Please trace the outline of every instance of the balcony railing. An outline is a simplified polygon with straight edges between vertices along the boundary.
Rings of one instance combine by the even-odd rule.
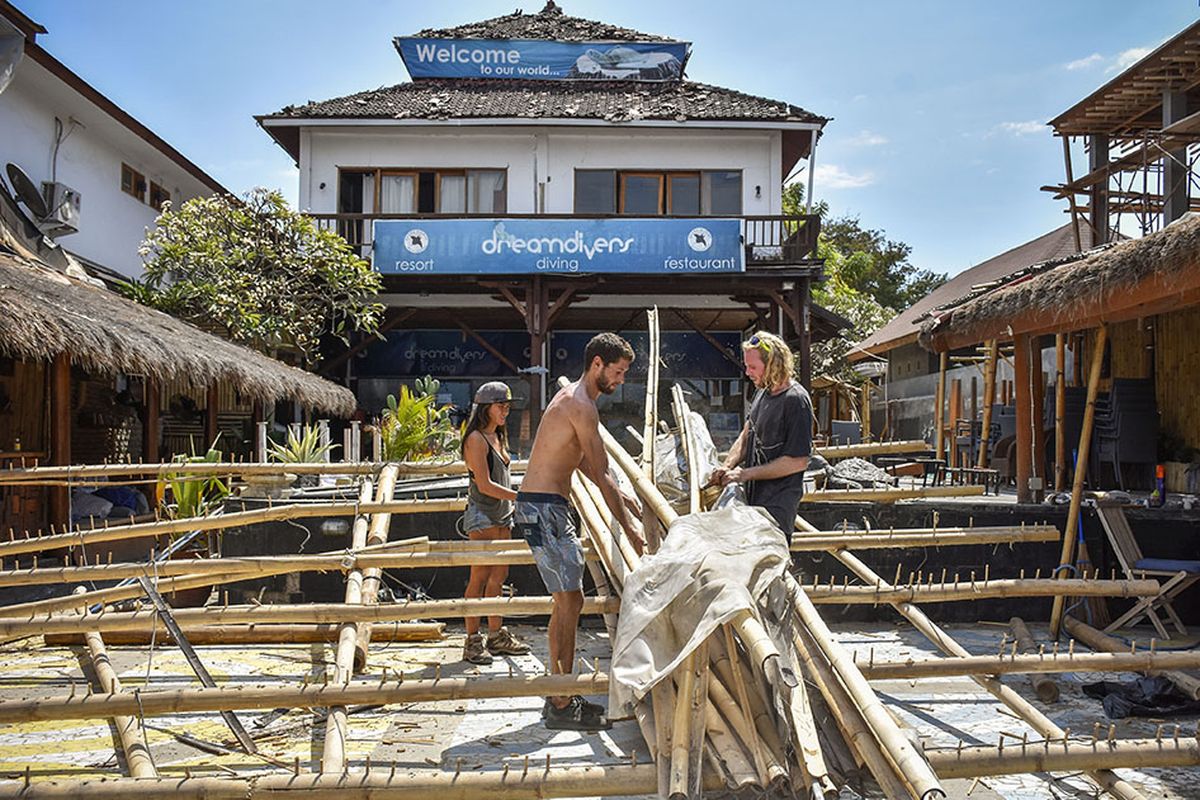
[[[735,218],[741,221],[742,241],[745,248],[747,268],[795,265],[803,264],[816,258],[820,219],[817,215],[756,215],[752,216],[722,217],[726,219]],[[523,214],[383,214],[340,213],[336,214],[309,214],[320,229],[336,231],[362,257],[371,259],[373,222],[377,220],[454,219],[576,219],[580,220],[627,219],[632,217],[613,215]],[[662,216],[652,218],[666,220],[693,219],[700,223],[714,217]]]

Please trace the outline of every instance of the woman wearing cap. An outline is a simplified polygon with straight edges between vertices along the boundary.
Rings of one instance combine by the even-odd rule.
[[[509,466],[508,443],[505,424],[511,406],[511,391],[505,383],[499,381],[486,383],[477,390],[464,433],[462,448],[469,475],[468,501],[464,517],[464,527],[471,540],[491,540],[510,539],[516,492],[511,488]],[[528,653],[530,648],[503,627],[501,616],[491,616],[488,620],[488,634],[486,640],[480,631],[478,616],[465,619],[467,636],[462,659],[473,664],[491,664],[493,655],[518,655]],[[469,580],[465,593],[465,598],[498,597],[509,570],[506,565],[471,566]]]

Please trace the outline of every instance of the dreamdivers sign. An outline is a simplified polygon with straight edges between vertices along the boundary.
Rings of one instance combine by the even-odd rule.
[[[690,44],[685,42],[562,42],[556,41],[416,38],[396,37],[393,42],[412,78],[492,78],[554,80],[609,80],[668,81],[680,79],[690,51]]]
[[[680,273],[743,272],[745,262],[739,219],[702,218],[682,219],[508,219],[408,220],[377,220],[374,225],[373,264],[380,273],[398,274]]]

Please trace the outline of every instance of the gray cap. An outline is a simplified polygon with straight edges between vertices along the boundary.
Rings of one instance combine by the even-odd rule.
[[[482,385],[476,392],[474,398],[474,402],[478,404],[484,404],[508,402],[512,401],[512,394],[510,389],[505,383],[498,381],[493,381]]]

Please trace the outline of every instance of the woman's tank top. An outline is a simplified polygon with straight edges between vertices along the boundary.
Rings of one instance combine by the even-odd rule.
[[[468,492],[468,500],[493,523],[497,526],[510,524],[514,506],[513,501],[496,498],[483,493],[479,490],[474,474],[468,473],[470,478]],[[487,448],[487,465],[492,482],[502,487],[511,488],[510,477],[510,466],[495,450],[489,441],[484,437]]]

